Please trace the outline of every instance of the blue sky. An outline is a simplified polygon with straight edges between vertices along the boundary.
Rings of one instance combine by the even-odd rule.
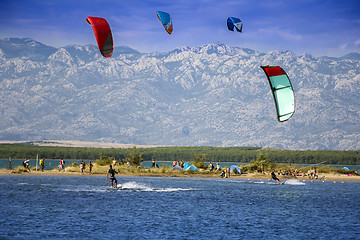
[[[210,43],[219,42],[232,46],[244,47],[263,52],[275,50],[289,50],[299,54],[309,53],[315,56],[342,56],[351,52],[360,52],[360,0],[305,0],[301,1],[291,0],[220,0],[181,0],[177,1],[167,0],[106,0],[102,1],[80,0],[0,0],[0,38],[17,37],[29,37],[48,45],[58,47],[69,45],[77,45],[96,44],[92,29],[85,19],[89,16],[93,16],[106,18],[112,30],[115,46],[128,46],[142,52],[162,52],[185,46],[198,46]],[[175,29],[172,34],[168,36],[154,13],[159,10],[170,12]],[[226,19],[230,16],[238,17],[244,22],[243,33],[231,32],[227,30]]]

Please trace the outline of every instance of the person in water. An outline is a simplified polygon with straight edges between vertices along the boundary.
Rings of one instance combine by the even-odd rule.
[[[108,179],[108,178],[110,174],[111,186],[111,187],[115,187],[113,188],[117,189],[117,179],[115,178],[115,174],[117,173],[115,169],[112,168],[112,165],[110,165],[110,167],[107,172],[106,178]]]
[[[282,184],[275,174],[274,169],[273,169],[271,173],[271,176],[273,180],[277,181],[280,185],[284,184],[283,182]]]

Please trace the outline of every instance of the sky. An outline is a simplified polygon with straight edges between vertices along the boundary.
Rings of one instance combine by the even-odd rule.
[[[13,37],[26,38],[31,38],[44,44],[55,47],[63,47],[69,45],[85,45],[90,44],[97,45],[91,26],[85,20],[88,16],[101,17],[107,20],[111,28],[115,46],[127,46],[142,52],[165,52],[180,47],[190,46],[190,47],[219,42],[230,46],[248,48],[262,52],[267,52],[277,50],[288,50],[300,55],[308,53],[314,56],[328,56],[339,57],[352,52],[360,52],[360,0],[271,0],[181,0],[177,1],[169,0],[62,0],[0,0],[0,39]],[[174,28],[172,35],[167,34],[158,19],[155,12],[160,10],[167,12],[171,15]],[[231,16],[241,18],[243,25],[243,33],[229,31],[226,26],[226,19]]]

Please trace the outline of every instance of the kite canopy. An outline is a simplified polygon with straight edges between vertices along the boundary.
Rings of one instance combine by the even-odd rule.
[[[168,13],[160,11],[157,11],[156,13],[158,17],[165,29],[168,34],[171,34],[173,30],[173,27],[170,15]]]
[[[270,66],[261,66],[268,78],[269,83],[271,87],[277,111],[278,121],[281,122],[287,121],[294,114],[295,110],[295,97],[293,89],[290,80],[288,76],[282,68],[278,66]]]
[[[242,29],[243,25],[240,19],[235,17],[229,17],[227,20],[227,26],[230,31],[234,31],[234,26],[238,32],[242,32]]]
[[[240,167],[236,165],[231,165],[230,170],[230,172],[233,172],[236,168],[236,170],[238,174],[242,174]]]
[[[108,23],[104,18],[94,17],[89,17],[85,20],[92,26],[97,42],[99,49],[101,53],[104,57],[111,57],[113,50],[113,42],[112,35],[110,27]]]
[[[189,171],[187,170],[198,171],[198,169],[194,166],[190,165],[192,164],[186,163],[184,165],[184,170]]]

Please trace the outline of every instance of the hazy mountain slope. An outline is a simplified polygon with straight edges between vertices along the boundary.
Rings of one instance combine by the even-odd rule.
[[[261,53],[248,49],[235,48],[217,43],[192,48],[188,47],[176,49],[170,52],[143,54],[126,47],[117,47],[113,58],[102,58],[95,46],[69,46],[57,49],[49,47],[30,39],[0,39],[0,97],[1,105],[0,140],[42,140],[46,139],[100,141],[156,145],[264,146],[297,149],[360,149],[360,67],[360,61],[355,53],[339,58],[316,58],[309,55],[298,56],[288,51]],[[296,113],[287,123],[277,123],[274,103],[266,77],[259,65],[281,65],[290,76],[296,95]]]

